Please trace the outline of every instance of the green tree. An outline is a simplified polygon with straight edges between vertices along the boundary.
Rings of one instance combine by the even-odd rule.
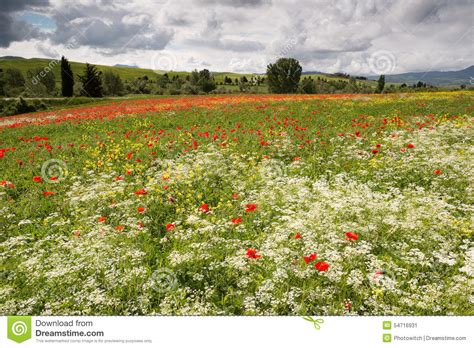
[[[202,69],[204,70],[199,71],[199,79],[198,84],[204,92],[208,93],[215,89],[216,89],[216,84],[212,75],[207,69]]]
[[[0,95],[3,96],[5,95],[4,87],[5,83],[3,69],[0,68]]]
[[[273,64],[269,64],[267,67],[267,74],[268,84],[270,92],[275,93],[293,93],[297,91],[298,85],[301,75],[302,71],[302,67],[296,59],[292,58],[280,58]]]
[[[4,74],[5,84],[6,85],[13,88],[19,87],[23,87],[25,83],[25,79],[23,75],[19,69],[13,68],[7,68]]]
[[[243,76],[241,77],[240,77],[238,85],[241,92],[247,92],[249,89],[248,83],[248,79],[244,76]]]
[[[74,86],[74,76],[69,61],[63,56],[61,59],[61,76],[62,96],[65,97],[71,97],[73,96]]]
[[[301,85],[301,92],[304,93],[308,94],[312,94],[316,92],[316,89],[314,81],[311,77],[308,78],[306,77],[302,80]]]
[[[110,71],[106,71],[103,76],[104,91],[106,95],[119,96],[123,95],[124,93],[124,85],[119,75],[114,73]]]
[[[37,68],[32,70],[27,71],[27,77],[30,81],[32,85],[36,86],[37,85],[44,85],[45,89],[48,94],[52,94],[54,92],[56,85],[55,75],[54,74],[50,67],[41,68]]]
[[[95,98],[103,96],[103,92],[102,81],[101,77],[102,73],[93,65],[86,63],[86,67],[84,69],[84,74],[78,77],[82,83],[82,88],[81,93],[82,95]]]
[[[382,93],[384,89],[385,85],[385,76],[381,74],[378,80],[376,92],[378,93]]]

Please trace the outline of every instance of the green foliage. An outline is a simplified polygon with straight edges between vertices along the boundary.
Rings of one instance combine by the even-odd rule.
[[[208,93],[216,89],[216,83],[213,76],[207,69],[204,69],[200,71],[195,70],[191,73],[189,81],[189,85],[186,85],[183,87],[185,91],[189,91],[191,94],[195,94],[200,91]]]
[[[3,69],[0,69],[0,96],[4,96],[5,94],[4,88],[5,84],[4,74]]]
[[[26,92],[33,97],[42,96],[52,95],[55,90],[55,77],[52,71],[51,67],[47,66],[48,67],[38,68],[40,67],[27,71],[27,80],[25,83]]]
[[[87,63],[82,76],[79,76],[79,78],[82,83],[82,88],[81,95],[96,98],[103,96],[103,89],[101,76],[102,72],[98,71],[96,67]]]
[[[302,93],[311,94],[315,93],[316,91],[314,81],[311,77],[304,77],[304,79],[302,80],[300,88]]]
[[[378,80],[377,86],[376,93],[382,93],[384,91],[385,83],[385,76],[381,74]]]
[[[61,74],[62,96],[65,97],[71,97],[73,96],[74,88],[74,75],[70,64],[68,60],[63,56],[61,59]]]
[[[5,70],[4,76],[5,82],[7,86],[14,87],[23,87],[25,83],[25,81],[24,77],[22,73],[19,69],[13,68],[9,68]]]
[[[249,88],[248,83],[248,79],[244,76],[243,76],[239,79],[239,83],[238,84],[240,92],[248,92]]]
[[[302,71],[302,67],[296,59],[292,58],[280,58],[273,64],[269,64],[267,67],[267,77],[268,81],[269,89],[272,93],[295,93],[297,90],[301,75]]]
[[[120,76],[110,71],[106,71],[103,76],[104,90],[104,91],[106,95],[115,96],[120,96],[124,95],[125,91],[125,88]]]

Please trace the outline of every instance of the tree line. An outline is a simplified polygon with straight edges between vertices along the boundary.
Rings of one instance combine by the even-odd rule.
[[[56,90],[56,80],[51,67],[37,68],[28,71],[25,78],[19,69],[11,68],[4,70],[0,69],[0,96],[18,96],[43,97],[59,95],[65,97],[80,96],[96,98],[106,96],[122,96],[128,94],[189,94],[230,93],[238,90],[228,88],[232,86],[237,86],[239,92],[250,93],[257,93],[261,92],[260,86],[266,86],[269,93],[303,93],[307,94],[320,93],[387,93],[401,91],[434,90],[436,88],[420,81],[416,84],[410,85],[393,85],[386,86],[384,74],[380,76],[375,87],[371,86],[364,77],[357,77],[342,73],[334,74],[332,78],[321,76],[316,77],[304,76],[300,62],[293,58],[280,58],[275,62],[268,65],[265,76],[255,75],[250,78],[244,75],[233,79],[226,75],[221,82],[216,82],[214,75],[207,69],[193,71],[189,74],[159,74],[151,78],[145,75],[128,81],[123,81],[119,75],[107,70],[103,72],[98,70],[96,66],[86,63],[82,74],[74,75],[69,60],[62,56],[60,63],[61,86],[60,93]]]

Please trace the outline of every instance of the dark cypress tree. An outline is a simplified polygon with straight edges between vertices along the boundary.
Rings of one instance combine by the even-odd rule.
[[[61,70],[62,92],[62,96],[65,97],[73,97],[74,78],[72,70],[70,64],[67,59],[63,56],[61,59]]]
[[[384,89],[385,85],[385,77],[384,75],[380,75],[380,78],[379,76],[376,92],[378,93],[382,93]]]
[[[103,96],[103,91],[101,75],[102,73],[93,65],[86,63],[86,66],[84,70],[84,75],[78,77],[82,83],[82,89],[81,93],[82,95],[95,98]]]

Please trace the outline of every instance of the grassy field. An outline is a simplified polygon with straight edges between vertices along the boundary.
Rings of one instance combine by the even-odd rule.
[[[0,124],[0,251],[2,270],[0,288],[0,313],[23,315],[176,314],[295,315],[473,315],[474,244],[472,235],[474,142],[472,92],[395,95],[312,95],[204,96],[126,100],[14,118]]]
[[[48,66],[52,68],[58,87],[61,81],[60,68],[60,60],[57,61],[48,59],[32,58],[33,59],[0,59],[0,69],[16,68],[20,70],[25,77],[28,71],[38,68],[44,68]],[[156,74],[153,70],[136,68],[107,66],[97,65],[98,70],[105,72],[106,71],[111,71],[116,74],[120,75],[123,80],[132,80],[146,75],[151,78],[155,78]],[[82,75],[86,64],[77,62],[70,62],[74,74],[78,75]]]

